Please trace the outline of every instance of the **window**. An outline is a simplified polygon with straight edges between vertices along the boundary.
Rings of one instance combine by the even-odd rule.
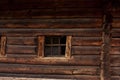
[[[39,36],[38,41],[39,42],[38,47],[38,55],[41,57],[70,57],[71,53],[71,36]]]

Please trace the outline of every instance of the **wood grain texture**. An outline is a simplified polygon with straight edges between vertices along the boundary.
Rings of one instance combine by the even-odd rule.
[[[59,74],[63,74],[66,75],[64,74],[68,75],[66,74],[71,75],[69,74],[74,75],[99,75],[99,68],[97,67],[87,67],[73,66],[69,66],[69,69],[68,66],[51,66],[47,65],[49,66],[45,65],[33,65],[19,64],[9,64],[9,67],[8,64],[0,64],[1,65],[0,72],[5,73],[17,73],[32,74],[57,74],[55,75]],[[20,66],[22,67],[19,67]]]
[[[100,46],[102,43],[102,38],[100,37],[73,37],[72,40],[72,45],[75,46]]]
[[[75,55],[99,55],[101,50],[102,50],[101,47],[95,46],[72,46],[72,54]]]
[[[45,36],[39,36],[38,39],[38,57],[44,57],[44,48]]]
[[[3,58],[0,58],[0,62],[7,63],[17,63],[32,64],[37,64],[41,65],[39,64],[52,65],[76,65],[91,66],[98,66],[100,63],[100,59],[99,61],[100,57],[96,55],[94,56],[74,56],[74,57],[70,59],[62,58],[52,58],[54,59],[48,58],[39,58],[33,57],[29,58],[31,57],[26,58],[28,57],[24,58],[18,57],[17,58],[15,57],[10,58],[12,57]]]
[[[0,56],[5,56],[6,54],[6,36],[1,36],[1,43],[0,52]]]
[[[28,45],[26,46],[30,45],[28,46],[33,46],[37,44],[37,37],[7,37],[7,44],[10,45]]]

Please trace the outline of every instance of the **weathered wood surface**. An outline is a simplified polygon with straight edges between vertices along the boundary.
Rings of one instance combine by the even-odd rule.
[[[74,57],[70,59],[60,58],[55,59],[57,58],[50,59],[52,58],[42,58],[44,59],[33,57],[29,58],[29,55],[27,59],[27,56],[25,59],[23,56],[23,58],[19,56],[20,57],[11,57],[13,58],[9,57],[6,57],[0,58],[0,62],[5,63],[17,63],[32,64],[40,64],[55,65],[80,65],[93,66],[97,66],[101,63],[100,62],[99,58],[100,59],[99,54],[98,56],[96,55],[92,56],[91,54],[90,56],[88,55],[89,56],[84,55],[82,56],[72,56]]]
[[[74,75],[99,75],[100,72],[99,67],[84,66],[69,66],[69,69],[68,66],[51,66],[47,65],[49,66],[45,65],[32,65],[18,64],[0,64],[1,68],[0,67],[0,72],[5,73],[18,73],[33,74],[57,74],[55,75],[60,74],[64,74],[68,75],[66,74],[71,75],[69,74]]]
[[[67,29],[72,28],[100,28],[101,26],[102,19],[100,18],[81,18],[77,19],[21,19],[23,20],[19,19],[12,19],[4,20],[0,20],[0,28],[18,28],[16,29],[21,28],[38,28],[45,29],[49,28],[50,29],[56,28],[60,29],[58,28],[64,29],[62,28],[66,29],[67,27]],[[89,25],[90,24],[92,25]]]
[[[102,34],[102,29],[100,28],[94,29],[90,28],[84,29],[85,28],[75,29],[11,29],[3,28],[5,29],[0,29],[1,34],[2,33],[6,33],[6,36],[13,37],[31,37],[43,35],[49,35],[47,36],[52,35],[69,35],[74,36],[89,37],[94,37],[92,36],[96,37],[100,37]]]

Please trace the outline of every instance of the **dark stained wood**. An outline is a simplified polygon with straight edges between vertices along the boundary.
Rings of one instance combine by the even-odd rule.
[[[95,46],[73,46],[72,49],[72,54],[75,55],[99,55],[101,50],[101,47]]]
[[[2,20],[0,20],[0,28],[44,28],[42,29],[46,28],[44,29],[51,28],[99,28],[101,27],[102,19],[100,18],[81,18],[77,19],[22,19],[24,20],[16,19]],[[89,25],[90,24],[92,25]]]
[[[68,66],[51,66],[47,65],[49,66],[45,65],[47,66],[41,65],[27,65],[23,64],[25,65],[21,64],[9,64],[9,67],[8,64],[0,64],[1,68],[0,67],[0,72],[5,73],[22,73],[27,74],[25,73],[29,74],[27,73],[32,74],[30,73],[35,74],[66,74],[81,75],[99,75],[99,68],[97,67],[84,67],[82,66],[83,67],[77,66],[69,66],[69,69]]]
[[[120,44],[120,38],[112,38],[111,45],[112,46],[118,46],[119,48]]]
[[[110,62],[111,60],[111,66],[116,66],[114,67],[120,66],[120,55],[112,55],[111,58]]]
[[[104,16],[105,21],[103,25],[103,28],[104,30],[102,38],[103,38],[103,42],[101,54],[101,80],[111,80],[110,67],[110,50],[109,52],[110,48],[111,34],[110,30],[111,32],[111,26],[112,28],[111,23],[107,22],[106,23],[107,17],[107,15]]]
[[[73,37],[72,40],[72,45],[77,46],[90,46],[88,45],[93,46],[100,46],[102,43],[102,38],[100,37]]]
[[[120,73],[120,67],[112,67],[111,70],[111,75],[114,76],[119,76],[120,75],[119,71]]]
[[[120,54],[120,47],[111,47],[110,54],[116,54],[116,55]]]
[[[100,28],[94,29],[90,28],[84,29],[85,28],[77,29],[9,29],[5,28],[7,29],[1,29],[0,32],[2,33],[6,33],[7,36],[14,37],[12,36],[17,37],[21,37],[19,36],[26,37],[24,36],[29,37],[44,35],[69,35],[73,36],[71,35],[75,36],[88,37],[97,37],[102,36],[102,29]]]
[[[16,54],[14,53],[19,54],[36,54],[36,46],[32,46],[18,45],[7,45],[6,55],[7,54]]]
[[[70,59],[62,58],[33,58],[35,57],[31,58],[29,58],[25,57],[27,58],[22,58],[18,57],[18,58],[13,57],[13,58],[8,57],[6,58],[0,58],[0,62],[4,63],[2,62],[7,63],[17,63],[32,64],[40,64],[55,65],[76,65],[91,66],[95,66],[99,65],[100,61],[99,59],[101,58],[98,56],[94,56],[90,55],[92,56],[74,56],[74,57]]]
[[[37,44],[37,37],[7,37],[7,44],[10,45],[26,45],[33,46]]]

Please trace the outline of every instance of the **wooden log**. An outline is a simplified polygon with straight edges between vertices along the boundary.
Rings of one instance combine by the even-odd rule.
[[[70,75],[69,74],[76,75],[80,74],[78,75],[99,75],[99,67],[86,67],[88,66],[84,67],[74,66],[69,66],[69,69],[68,66],[51,66],[47,65],[49,66],[45,65],[29,65],[23,64],[25,65],[21,64],[9,64],[9,67],[8,64],[0,64],[1,68],[0,66],[0,72],[3,73],[17,73],[32,74],[66,74]]]
[[[118,54],[119,56],[120,52],[120,47],[112,47],[110,51],[110,54],[116,54],[117,55]]]
[[[27,36],[28,37],[36,36],[45,35],[71,35],[72,37],[72,35],[76,36],[87,37],[98,37],[102,35],[102,31],[101,28],[95,29],[87,28],[89,29],[9,29],[5,28],[7,29],[0,29],[1,34],[2,33],[6,33],[7,37],[8,36],[14,37],[12,36],[16,37],[15,36],[19,37],[21,35],[23,37]]]
[[[72,54],[75,55],[99,55],[101,50],[101,47],[95,46],[72,46]]]
[[[120,78],[120,76],[113,76],[112,75],[111,80],[119,80]]]
[[[32,46],[18,45],[7,45],[6,55],[7,54],[16,54],[14,53],[19,54],[35,54],[36,52],[36,46]]]
[[[2,36],[1,38],[1,42],[0,43],[1,43],[0,50],[0,56],[5,56],[6,54],[6,36]]]
[[[115,67],[120,66],[120,55],[112,55],[111,58],[111,66],[114,66],[112,67],[116,66]]]
[[[120,67],[111,67],[111,75],[114,76],[119,76],[120,74]]]
[[[69,29],[74,28],[99,28],[101,27],[102,19],[100,18],[81,18],[79,19],[46,19],[48,20],[44,19],[26,19],[22,20],[18,19],[4,20],[0,20],[0,28],[46,28],[44,29],[49,28],[63,28],[61,29],[66,28],[71,28]],[[92,25],[89,25],[90,24]]]
[[[9,76],[18,77],[27,77],[38,78],[42,78],[55,79],[74,79],[87,80],[100,80],[100,77],[99,76],[85,75],[49,75],[51,74],[47,75],[41,74],[42,75],[34,74],[14,74],[8,73],[10,74],[4,73],[0,73],[0,76],[4,77],[2,76],[7,76],[11,77]]]
[[[72,40],[72,45],[75,46],[100,46],[102,43],[102,38],[98,37],[73,37]]]
[[[118,46],[119,48],[120,44],[120,38],[112,38],[111,45],[112,46]]]
[[[68,59],[66,58],[61,57],[63,58],[57,58],[59,57],[55,58],[54,57],[52,58],[37,58],[33,57],[31,58],[27,57],[25,58],[15,57],[9,58],[11,57],[4,58],[0,58],[0,62],[5,63],[16,63],[31,64],[39,64],[54,65],[81,65],[86,66],[84,65],[89,66],[91,65],[92,67],[93,65],[96,66],[100,64],[100,59],[99,61],[100,57],[98,56],[77,56],[73,58]]]
[[[37,38],[35,37],[7,37],[7,44],[10,45],[28,45],[33,46],[37,44]]]

